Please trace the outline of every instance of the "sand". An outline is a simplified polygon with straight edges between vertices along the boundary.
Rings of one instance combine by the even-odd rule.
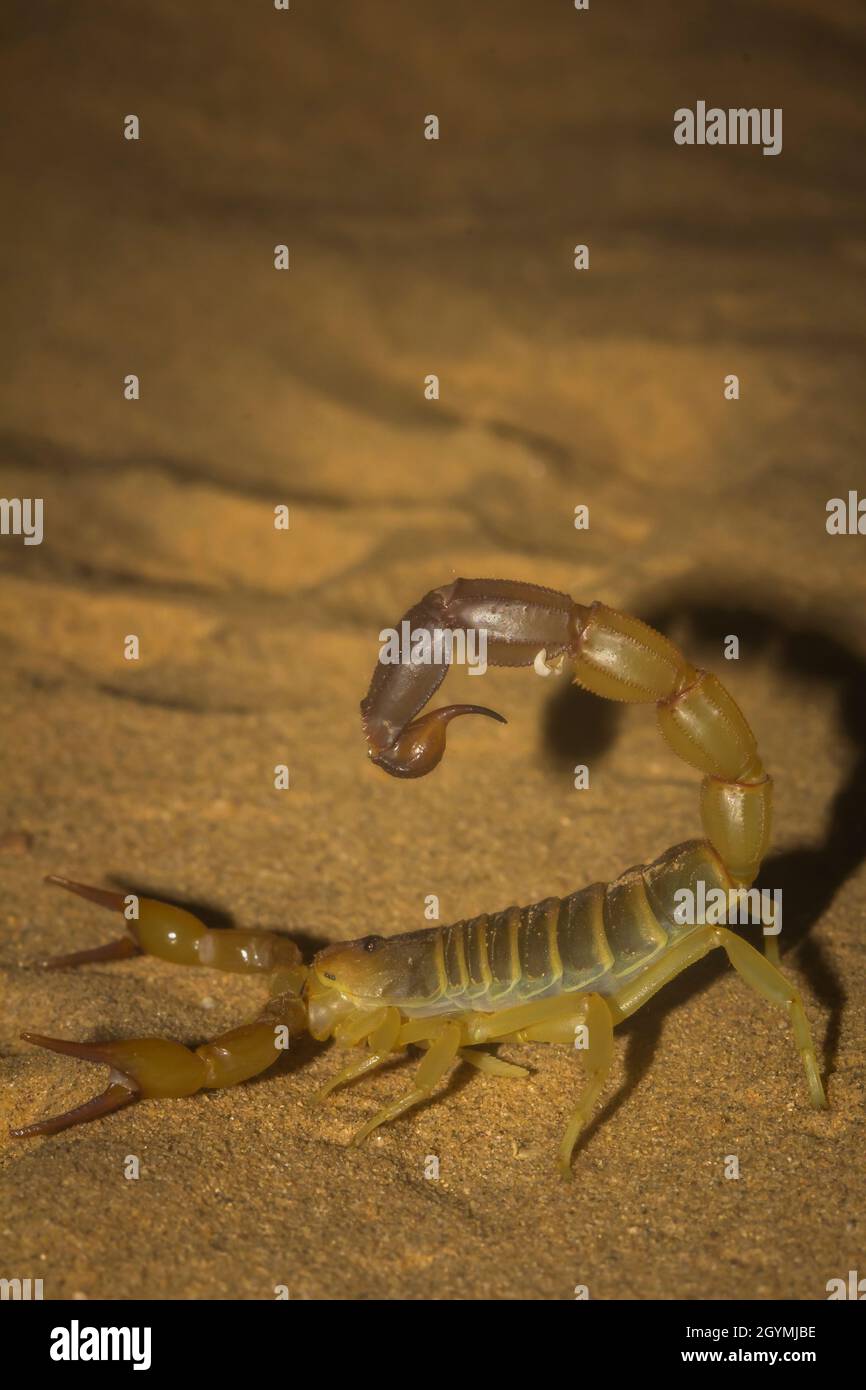
[[[263,994],[254,981],[144,959],[45,974],[32,961],[109,940],[116,925],[96,908],[41,885],[48,872],[170,898],[219,923],[283,930],[310,951],[330,941],[423,927],[425,898],[438,895],[442,921],[573,891],[698,833],[697,777],[661,745],[648,709],[613,707],[528,671],[449,676],[448,699],[482,699],[510,722],[461,721],[440,770],[417,784],[389,779],[367,763],[358,714],[383,629],[431,587],[459,575],[518,577],[612,604],[656,623],[724,678],[751,720],[777,785],[776,831],[761,883],[784,891],[783,965],[802,990],[828,1079],[829,1111],[811,1112],[787,1024],[714,956],[681,977],[619,1031],[612,1084],[564,1184],[552,1160],[581,1072],[566,1048],[512,1048],[532,1076],[518,1083],[458,1070],[440,1097],[352,1150],[351,1131],[408,1084],[404,1062],[312,1109],[305,1102],[337,1064],[329,1050],[301,1040],[275,1072],[236,1089],[139,1106],[49,1139],[1,1140],[0,1277],[43,1278],[45,1298],[291,1298],[570,1299],[580,1284],[595,1298],[825,1298],[827,1281],[863,1266],[866,662],[864,537],[826,534],[826,501],[864,484],[862,101],[863,16],[855,3],[624,10],[556,4],[291,6],[153,2],[146,6],[7,6],[2,54],[7,178],[0,491],[45,500],[43,544],[0,537],[3,730],[0,1131],[74,1105],[103,1084],[96,1070],[21,1043],[22,1028],[86,1039],[157,1034],[195,1044],[255,1015]],[[675,147],[672,111],[695,100],[784,108],[784,152]],[[590,271],[572,269],[575,244],[590,246]],[[140,141],[121,138],[126,114],[139,114]],[[440,115],[440,141],[422,139],[426,114]],[[127,374],[140,376],[140,400],[123,400]],[[290,246],[290,271],[272,268],[279,243]],[[574,790],[575,765],[590,767],[590,789]],[[290,789],[274,790],[275,765],[289,766]],[[740,377],[740,400],[723,398],[728,373]],[[290,530],[273,529],[277,505],[290,507]],[[123,659],[128,634],[140,637],[140,660]]]

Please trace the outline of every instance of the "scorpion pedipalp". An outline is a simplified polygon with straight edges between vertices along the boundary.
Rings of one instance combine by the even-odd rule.
[[[61,969],[85,964],[127,959],[140,954],[142,949],[132,934],[93,948],[42,958],[34,963],[42,969]],[[59,875],[45,875],[45,883],[62,888],[110,910],[123,912],[126,902],[126,896],[119,891],[97,888],[74,881]]]
[[[54,1133],[111,1112],[147,1095],[172,1094],[171,1091],[148,1089],[147,1084],[153,1072],[153,1061],[158,1062],[160,1072],[166,1075],[178,1075],[176,1062],[173,1068],[166,1065],[170,1055],[174,1061],[174,1050],[190,1055],[182,1045],[159,1039],[143,1039],[132,1042],[84,1043],[54,1038],[31,1032],[25,1032],[20,1035],[24,1040],[50,1051],[109,1066],[111,1070],[107,1089],[87,1102],[43,1121],[10,1131],[16,1137]],[[199,1085],[191,1085],[183,1093],[190,1094],[199,1089]]]
[[[295,942],[271,932],[211,929],[185,909],[154,899],[84,885],[53,874],[45,880],[109,909],[123,911],[134,904],[135,916],[127,922],[131,936],[89,950],[51,958],[40,963],[54,968],[147,953],[181,965],[207,966],[235,973],[268,973],[272,995],[258,1019],[191,1050],[181,1043],[158,1038],[125,1039],[85,1043],[50,1037],[34,1032],[22,1033],[24,1040],[48,1050],[110,1067],[108,1089],[83,1104],[44,1121],[10,1131],[16,1137],[54,1133],[108,1113],[138,1099],[184,1097],[203,1089],[216,1089],[246,1080],[271,1066],[281,1054],[290,1036],[307,1030],[307,1004],[301,997],[308,973]]]
[[[78,1106],[47,1119],[8,1130],[11,1136],[17,1138],[27,1138],[39,1136],[51,1136],[65,1129],[100,1118],[126,1106],[139,1097],[124,1084],[110,1084],[105,1091]],[[23,1038],[33,1041],[37,1035],[21,1034]]]

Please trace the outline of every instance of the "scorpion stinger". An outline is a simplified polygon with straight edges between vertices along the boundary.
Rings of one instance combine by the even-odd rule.
[[[406,778],[418,778],[426,775],[438,765],[445,753],[447,725],[456,717],[468,714],[485,715],[504,724],[508,722],[502,715],[487,707],[469,704],[462,704],[443,707],[430,712],[406,726],[389,747],[380,750],[370,747],[369,754],[372,762],[394,776]]]

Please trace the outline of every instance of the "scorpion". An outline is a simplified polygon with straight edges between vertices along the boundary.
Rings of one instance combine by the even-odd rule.
[[[579,686],[607,700],[655,704],[659,732],[675,754],[703,775],[700,802],[704,838],[678,844],[651,862],[565,896],[385,938],[373,935],[324,947],[306,966],[295,942],[274,932],[209,928],[189,911],[160,901],[89,886],[51,875],[48,881],[125,915],[128,935],[99,947],[43,960],[41,966],[64,967],[148,953],[171,963],[270,976],[270,998],[258,1019],[193,1049],[160,1037],[81,1043],[26,1032],[28,1043],[110,1067],[107,1089],[74,1109],[11,1131],[17,1136],[50,1135],[144,1098],[185,1097],[204,1089],[230,1087],[266,1070],[280,1057],[288,1039],[303,1032],[350,1050],[351,1060],[314,1095],[317,1101],[414,1045],[423,1051],[410,1089],[377,1112],[351,1137],[354,1144],[429,1098],[454,1064],[461,1060],[492,1076],[518,1078],[528,1071],[496,1055],[493,1044],[582,1042],[585,1081],[558,1148],[558,1168],[567,1177],[575,1146],[606,1083],[613,1057],[613,1030],[681,972],[718,947],[745,982],[771,1003],[786,1010],[803,1064],[812,1106],[826,1106],[825,1092],[801,995],[779,969],[777,939],[765,932],[763,953],[722,924],[685,920],[677,908],[682,890],[748,891],[771,839],[772,782],[759,757],[755,736],[732,696],[712,672],[691,666],[672,642],[649,625],[597,601],[587,607],[554,590],[522,581],[458,579],[431,591],[404,616],[412,635],[485,634],[490,664],[560,672],[568,663]],[[453,650],[421,641],[398,663],[377,662],[361,711],[369,757],[375,765],[399,779],[427,776],[444,757],[447,726],[460,715],[502,716],[484,706],[456,704],[421,713],[447,674]]]

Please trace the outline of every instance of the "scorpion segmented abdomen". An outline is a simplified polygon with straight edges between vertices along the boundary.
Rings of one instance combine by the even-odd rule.
[[[520,912],[515,906],[498,913],[481,915],[442,928],[445,983],[444,994],[454,1008],[498,1008],[518,983],[520,974],[517,942]]]
[[[648,964],[664,951],[669,939],[669,932],[656,915],[649,900],[644,880],[644,864],[627,869],[607,886],[604,901],[604,919],[605,933],[613,958],[608,987],[615,987]]]
[[[605,883],[596,882],[561,899],[557,930],[557,944],[563,968],[562,987],[564,991],[579,991],[598,981],[610,971],[614,960],[605,931],[604,917]]]
[[[494,914],[483,914],[441,929],[446,980],[445,992],[452,1007],[487,1011],[509,1006],[548,993],[555,993],[562,979],[563,969],[557,942],[557,927],[561,905],[560,899],[551,898],[521,909],[513,906]]]
[[[683,890],[687,890],[694,905],[700,904],[710,890],[721,889],[726,892],[734,885],[720,858],[707,840],[693,840],[671,847],[649,864],[628,869],[606,887],[604,898],[604,930],[613,957],[609,973],[596,989],[603,993],[612,993],[664,953],[675,939],[703,924],[689,914],[682,914]]]
[[[512,906],[502,911],[381,941],[373,959],[389,956],[389,989],[375,996],[379,1003],[395,1003],[409,1017],[468,1011],[491,1012],[562,993],[594,992],[611,995],[665,951],[675,937],[692,929],[693,923],[678,921],[676,895],[687,887],[699,898],[698,886],[728,889],[732,882],[708,841],[692,841],[673,847],[648,865],[635,866],[608,884],[597,882],[562,899],[551,897],[523,908]]]
[[[482,915],[441,929],[447,982],[446,991],[451,1007],[486,1011],[514,1006],[547,995],[580,991],[609,974],[616,961],[604,929],[605,884],[595,883],[562,899],[551,897],[523,908],[510,907],[498,913]]]
[[[718,855],[706,840],[695,840],[672,847],[650,864],[634,866],[609,883],[596,882],[562,899],[552,897],[523,908],[512,907],[441,928],[443,985],[437,1008],[496,1010],[554,994],[593,991],[610,995],[664,952],[673,938],[692,928],[693,923],[678,920],[676,895],[687,887],[699,900],[698,886],[728,889],[732,883]]]
[[[558,942],[558,927],[562,903],[562,899],[551,897],[525,907],[521,912],[521,921],[518,936],[518,947],[521,974],[520,987],[521,1002],[548,993],[555,992],[560,987],[563,975],[563,964]]]
[[[705,893],[718,888],[728,893],[735,884],[719,855],[707,840],[691,840],[672,847],[643,868],[643,879],[648,898],[656,915],[673,935],[677,935],[691,928],[677,913],[683,891],[687,891],[695,902],[699,901],[701,884]]]
[[[522,908],[512,906],[496,914],[485,914],[441,929],[447,982],[445,992],[451,1007],[490,1011],[521,1004],[530,1000],[582,988],[609,972],[614,960],[604,933],[603,914],[604,884],[595,884],[562,900],[554,896]]]

